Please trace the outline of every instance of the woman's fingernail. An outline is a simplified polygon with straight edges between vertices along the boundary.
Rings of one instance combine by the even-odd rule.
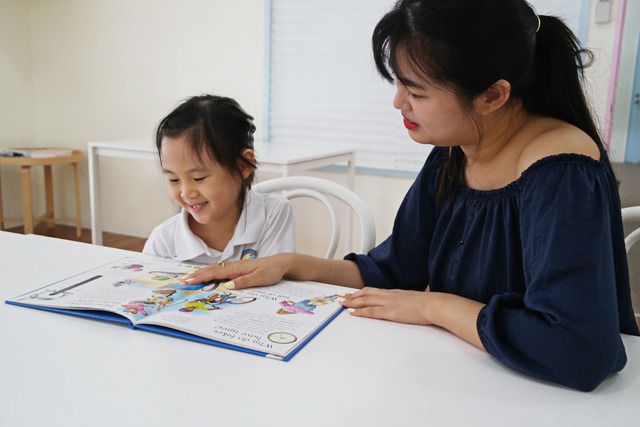
[[[188,283],[193,281],[195,279],[191,278],[189,279],[183,279],[185,280],[183,281]]]
[[[357,310],[354,308],[348,308],[348,311],[351,313],[353,313]]]
[[[227,282],[222,285],[226,288],[231,290],[235,289],[235,285],[233,281],[229,281]]]
[[[338,297],[338,302],[344,302],[346,299],[342,297]]]
[[[346,295],[346,293],[338,293],[338,295],[342,297]]]

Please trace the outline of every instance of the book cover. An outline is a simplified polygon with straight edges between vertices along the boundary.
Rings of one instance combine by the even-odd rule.
[[[133,329],[142,329],[185,338],[283,360],[288,360],[343,309],[337,300],[340,293],[353,291],[351,289],[313,282],[282,281],[276,285],[236,291],[225,288],[223,281],[200,284],[182,284],[179,278],[202,266],[167,259],[127,257],[6,301],[10,304],[130,324]]]

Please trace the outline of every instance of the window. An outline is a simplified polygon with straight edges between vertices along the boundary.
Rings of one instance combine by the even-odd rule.
[[[395,87],[380,77],[375,69],[371,49],[371,36],[376,23],[394,4],[396,0],[266,0],[267,17],[266,92],[265,124],[264,139],[270,143],[304,144],[356,148],[358,168],[374,169],[383,173],[413,176],[422,166],[432,147],[415,143],[408,135],[399,112],[392,105]],[[560,14],[575,31],[581,19],[585,29],[588,0],[536,0],[531,2],[541,14]],[[578,31],[581,36],[584,41],[584,31]]]
[[[403,124],[401,115],[392,105],[396,87],[380,77],[376,71],[371,51],[371,35],[376,24],[395,2],[391,0],[324,0],[320,2],[292,0],[272,0],[270,22],[270,67],[266,84],[269,101],[264,139],[271,143],[306,144],[353,148],[357,150],[357,164],[359,168],[371,168],[395,171],[412,171],[413,176],[422,166],[431,147],[418,144],[411,140]]]

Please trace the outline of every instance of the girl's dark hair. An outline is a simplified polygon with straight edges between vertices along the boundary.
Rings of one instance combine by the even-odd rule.
[[[537,16],[530,5],[524,0],[400,0],[378,23],[373,33],[372,44],[375,62],[379,73],[389,81],[402,80],[398,67],[398,55],[401,51],[410,61],[415,70],[456,93],[463,108],[471,114],[473,99],[502,78],[511,84],[511,97],[521,99],[526,110],[538,115],[556,118],[570,123],[584,131],[602,148],[602,141],[590,112],[581,84],[583,69],[593,61],[592,53],[582,48],[577,38],[561,20],[552,16]],[[443,174],[437,200],[453,200],[466,183],[463,172],[466,159],[460,147],[452,147]]]
[[[255,170],[245,179],[241,179],[241,185],[239,202],[240,206],[244,205],[246,190],[250,188],[255,176],[256,165],[241,155],[245,149],[253,149],[253,135],[256,129],[253,123],[253,117],[246,113],[235,100],[227,97],[211,95],[203,95],[189,98],[163,119],[158,126],[156,134],[156,147],[161,154],[162,142],[163,137],[184,137],[192,150],[199,156],[204,152],[212,159],[232,173],[242,177],[238,161],[251,165]]]

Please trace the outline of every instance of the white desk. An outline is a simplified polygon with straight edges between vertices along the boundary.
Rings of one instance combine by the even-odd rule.
[[[355,151],[350,149],[341,150],[288,146],[271,147],[265,143],[262,151],[258,151],[256,155],[259,166],[258,170],[288,176],[312,169],[347,162],[347,187],[353,190],[355,179]],[[92,243],[102,245],[102,222],[100,205],[99,156],[152,160],[158,160],[157,150],[154,141],[150,139],[133,139],[125,140],[94,142],[88,142],[88,155]],[[350,247],[350,233],[352,221],[352,216],[350,212],[347,217],[346,230],[346,248]]]
[[[44,426],[187,425],[191,423],[232,426],[280,426],[298,421],[305,426],[581,426],[638,426],[637,400],[640,395],[640,337],[622,336],[630,362],[622,372],[609,378],[595,392],[583,393],[537,380],[508,369],[488,355],[441,329],[357,318],[343,312],[289,362],[281,362],[239,352],[93,320],[9,305],[0,303],[0,359],[4,374],[0,383],[0,426]],[[23,294],[57,280],[130,254],[126,251],[38,236],[0,232],[0,254],[3,258],[2,300]]]

